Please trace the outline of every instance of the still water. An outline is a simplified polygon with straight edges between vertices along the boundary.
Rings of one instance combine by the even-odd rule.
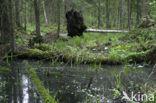
[[[83,103],[87,101],[87,103],[89,103],[90,99],[94,103],[97,99],[101,103],[109,103],[113,102],[115,103],[114,100],[112,89],[117,87],[118,83],[117,81],[117,77],[120,77],[120,86],[124,89],[126,90],[127,89],[133,85],[138,84],[143,84],[147,82],[148,79],[148,86],[155,87],[156,81],[156,76],[155,72],[149,79],[149,76],[151,72],[153,67],[151,66],[142,67],[141,65],[137,65],[134,69],[134,66],[130,65],[127,66],[115,65],[110,66],[110,65],[75,65],[64,65],[52,66],[51,62],[29,61],[29,64],[33,66],[35,68],[38,75],[40,79],[44,84],[45,88],[49,88],[50,92],[52,95],[57,94],[56,98],[58,99],[60,103]],[[42,102],[38,94],[35,89],[31,80],[30,80],[28,72],[26,71],[26,67],[23,61],[17,61],[12,64],[12,72],[8,73],[0,73],[0,81],[6,81],[6,86],[0,92],[6,95],[7,98],[6,103],[42,103]]]

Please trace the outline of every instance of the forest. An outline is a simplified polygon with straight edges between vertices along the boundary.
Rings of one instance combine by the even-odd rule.
[[[0,0],[0,103],[156,103],[156,0]]]

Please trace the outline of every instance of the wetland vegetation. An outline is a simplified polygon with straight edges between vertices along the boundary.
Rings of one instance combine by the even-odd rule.
[[[0,4],[0,103],[156,103],[156,11],[156,4],[155,0],[75,0],[14,0],[2,0]]]

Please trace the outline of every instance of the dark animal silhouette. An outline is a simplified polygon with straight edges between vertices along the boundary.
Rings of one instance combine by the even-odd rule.
[[[73,9],[71,10],[66,13],[67,25],[68,36],[72,36],[70,37],[77,36],[82,36],[84,31],[85,31],[87,27],[85,25],[83,21],[83,17],[81,13]]]

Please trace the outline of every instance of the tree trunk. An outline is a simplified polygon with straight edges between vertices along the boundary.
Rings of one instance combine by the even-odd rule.
[[[34,4],[35,14],[36,28],[36,33],[39,37],[40,35],[40,19],[39,6],[38,4],[40,3],[38,1],[40,0],[34,0]]]
[[[48,22],[47,15],[45,7],[45,1],[43,0],[43,7],[44,15],[46,26],[48,26]]]
[[[10,29],[11,41],[10,42],[11,52],[14,53],[15,49],[15,43],[14,32],[13,19],[13,10],[12,12],[13,9],[12,0],[9,0],[9,10],[10,14],[9,12],[10,16],[9,14],[10,19],[9,17],[10,23]]]
[[[12,12],[13,8],[12,4],[12,0],[1,0],[0,7],[0,26],[1,42],[2,44],[6,44],[10,42],[11,51],[14,52],[14,42],[15,44],[14,37],[14,33],[13,22],[12,18],[13,20],[13,14]]]
[[[66,23],[65,22],[66,19],[65,18],[66,11],[65,8],[66,7],[65,4],[66,6],[65,0],[62,0],[62,10],[63,14],[62,12],[63,16],[62,14],[63,19],[61,20],[63,20],[62,23],[63,27]]]
[[[57,32],[58,37],[59,37],[60,31],[60,8],[61,0],[58,0],[57,3],[57,8],[58,6],[57,11],[58,9],[57,16],[57,23],[58,27]]]
[[[24,17],[25,15],[24,20],[24,29],[26,32],[27,26],[27,4],[25,0],[25,9],[24,10],[25,14]]]
[[[148,15],[148,0],[143,0],[143,15],[142,13],[143,17],[144,17]]]
[[[71,0],[65,0],[66,6],[65,5],[65,10],[66,12],[70,10],[71,4]]]
[[[32,26],[33,19],[32,21],[32,3],[31,5],[32,0],[29,0],[29,9],[30,7],[29,12],[29,22]]]
[[[124,16],[124,0],[120,0],[120,29],[123,29]]]
[[[128,13],[128,28],[130,31],[131,27],[131,19],[130,21],[131,17],[131,10],[130,3],[131,5],[131,0],[129,0],[127,1]]]
[[[86,32],[91,32],[104,33],[124,33],[129,31],[123,30],[106,30],[94,29],[87,29]]]
[[[137,0],[137,9],[136,22],[136,27],[140,22],[140,11],[141,13],[140,8],[140,0]]]
[[[110,28],[109,19],[109,0],[106,0],[106,29],[109,29]]]
[[[10,28],[7,26],[10,26],[10,23],[9,18],[10,20],[9,15],[9,7],[7,3],[8,3],[8,0],[1,0],[0,7],[0,12],[1,10],[0,15],[0,21],[1,19],[0,24],[0,30],[1,34],[0,32],[1,36],[1,43],[4,44],[8,43],[9,40],[10,42]]]
[[[19,4],[19,0],[15,0],[16,12],[16,23],[17,27],[20,27],[21,26],[20,21],[20,15]]]
[[[24,0],[19,0],[20,2],[20,12],[23,12],[24,8]],[[22,27],[24,23],[24,16],[22,15],[20,15],[20,23]]]
[[[101,0],[98,0],[98,28],[100,28],[101,24]]]

